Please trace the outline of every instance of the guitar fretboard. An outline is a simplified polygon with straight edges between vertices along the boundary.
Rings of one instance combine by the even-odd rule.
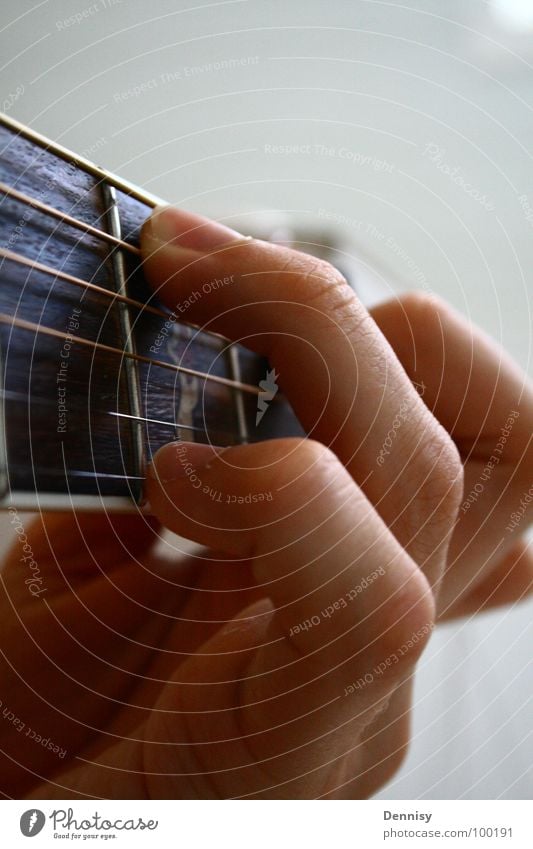
[[[0,124],[0,350],[1,354],[0,379],[3,430],[0,461],[5,502],[20,506],[63,507],[71,504],[124,508],[142,501],[145,466],[160,446],[176,438],[226,445],[302,431],[286,402],[276,403],[256,428],[255,423],[259,382],[266,374],[267,364],[256,355],[222,337],[187,324],[181,311],[170,312],[153,296],[143,277],[138,247],[139,231],[155,202],[150,196],[33,134],[4,118]]]

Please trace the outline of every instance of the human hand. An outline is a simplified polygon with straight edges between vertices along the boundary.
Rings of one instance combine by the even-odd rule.
[[[454,440],[461,454],[465,473],[464,493],[452,539],[439,600],[439,618],[444,619],[474,614],[484,609],[519,600],[531,591],[533,575],[533,549],[525,534],[531,521],[533,500],[533,389],[530,382],[508,355],[489,338],[440,299],[416,292],[378,306],[371,313],[394,349],[411,380],[423,388],[423,399]]]
[[[330,266],[289,251],[229,234],[217,244],[207,238],[208,224],[197,224],[207,255],[175,245],[165,247],[148,228],[144,241],[148,272],[171,307],[201,280],[234,274],[236,285],[214,292],[191,308],[188,318],[237,339],[245,326],[248,345],[268,355],[312,440],[279,440],[217,452],[199,445],[181,446],[208,488],[231,494],[271,492],[272,500],[240,505],[219,504],[179,475],[182,465],[175,445],[161,450],[148,486],[152,508],[162,524],[209,547],[200,557],[170,562],[153,548],[159,527],[140,518],[49,517],[29,535],[49,584],[48,604],[37,607],[21,596],[16,551],[3,572],[8,591],[3,629],[11,705],[40,731],[61,743],[68,753],[63,762],[14,731],[1,744],[21,764],[17,781],[35,797],[80,795],[114,797],[358,797],[371,795],[396,769],[407,746],[411,680],[414,665],[429,636],[462,494],[461,465],[451,438],[430,413],[372,320]],[[395,436],[396,449],[381,466],[376,461],[402,402],[410,413]],[[191,227],[172,214],[175,235]],[[28,770],[48,781],[36,784]]]

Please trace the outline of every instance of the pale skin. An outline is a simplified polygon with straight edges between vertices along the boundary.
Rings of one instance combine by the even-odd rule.
[[[533,557],[523,537],[532,513],[529,507],[512,533],[505,528],[531,483],[533,400],[532,386],[502,351],[445,304],[426,295],[410,295],[367,312],[337,272],[326,264],[281,247],[250,240],[197,216],[159,209],[142,234],[147,273],[158,294],[172,309],[207,281],[233,276],[231,284],[213,290],[190,306],[186,318],[246,344],[268,357],[310,438],[278,440],[221,450],[189,444],[184,450],[203,486],[193,488],[173,444],[158,453],[146,486],[153,516],[45,515],[25,528],[46,592],[34,599],[21,579],[20,548],[16,541],[3,567],[0,603],[2,707],[15,717],[0,721],[0,787],[5,795],[18,798],[367,798],[397,771],[409,743],[409,717],[414,669],[436,622],[521,600],[531,589]],[[483,473],[511,413],[515,414],[500,457],[484,480],[483,494],[464,510],[465,500]],[[205,546],[198,555],[180,555],[173,545],[157,543],[163,527]],[[232,494],[271,493],[272,499],[238,504],[210,498],[209,490]],[[36,742],[28,728],[61,749],[63,757]],[[401,408],[401,423],[389,434]]]

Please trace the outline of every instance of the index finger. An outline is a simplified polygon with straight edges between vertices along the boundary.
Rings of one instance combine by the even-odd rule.
[[[461,468],[454,445],[418,395],[384,336],[340,274],[330,264],[281,246],[247,238],[205,218],[168,207],[157,210],[143,230],[142,244],[148,276],[162,300],[178,314],[238,341],[268,357],[291,404],[307,432],[335,452],[402,543],[423,566],[434,583],[442,564],[442,551],[447,542],[446,522],[434,522],[435,514],[449,513],[458,498],[457,485]],[[379,465],[378,458],[396,418],[402,417],[387,464]]]

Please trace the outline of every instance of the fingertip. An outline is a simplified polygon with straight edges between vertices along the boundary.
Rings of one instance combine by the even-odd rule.
[[[142,229],[142,238],[150,245],[156,244],[160,249],[175,248],[181,248],[203,253],[207,252],[229,243],[249,240],[250,238],[220,222],[189,211],[168,205],[156,206],[149,218],[145,222]]]
[[[147,471],[147,478],[163,486],[170,483],[179,483],[195,476],[195,470],[208,467],[209,463],[225,449],[208,444],[189,442],[179,440],[168,444],[160,448],[153,457]]]

